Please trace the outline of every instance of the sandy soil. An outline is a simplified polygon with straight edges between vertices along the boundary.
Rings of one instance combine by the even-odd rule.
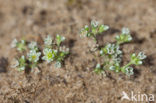
[[[138,93],[154,94],[156,97],[156,0],[0,0],[0,103],[133,103],[127,100],[121,101],[122,91],[129,93],[133,92]],[[93,68],[96,63],[93,56],[87,52],[89,40],[80,38],[78,34],[80,29],[86,24],[88,24],[93,18],[103,23],[108,25],[112,28],[108,32],[104,33],[99,39],[101,45],[110,42],[114,41],[114,36],[119,33],[122,27],[127,27],[132,31],[132,35],[134,39],[133,42],[123,45],[124,57],[124,63],[127,63],[129,59],[130,53],[143,51],[149,56],[145,61],[143,66],[135,66],[135,75],[129,78],[123,74],[117,74],[113,72],[109,72],[109,77],[98,75],[93,72]],[[27,74],[23,72],[19,72],[14,69],[10,68],[11,61],[17,54],[16,50],[10,48],[10,43],[15,38],[24,38],[29,41],[34,39],[40,43],[40,37],[44,37],[48,34],[54,36],[58,33],[67,38],[64,44],[71,49],[71,53],[65,62],[65,66],[61,69],[57,69],[52,65],[48,65],[45,63],[40,64],[41,73],[37,74],[31,73]]]

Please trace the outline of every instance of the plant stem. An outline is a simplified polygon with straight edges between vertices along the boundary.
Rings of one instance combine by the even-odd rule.
[[[129,63],[121,68],[121,71],[124,72],[125,72],[125,68],[126,68],[133,64],[134,63],[130,62]]]
[[[97,41],[95,36],[93,36],[93,39],[96,44],[97,44]]]
[[[123,42],[117,41],[117,43],[115,44],[119,45]]]

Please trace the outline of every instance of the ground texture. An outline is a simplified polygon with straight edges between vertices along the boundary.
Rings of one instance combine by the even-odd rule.
[[[133,91],[136,93],[140,92],[141,93],[152,94],[156,95],[156,0],[0,0],[0,103],[133,103],[127,100],[121,101],[121,95],[122,91],[129,93]],[[93,72],[93,68],[95,67],[96,63],[93,56],[88,52],[88,44],[91,40],[80,38],[79,35],[79,31],[84,25],[89,23],[93,18],[111,27],[109,31],[103,34],[99,39],[101,45],[114,41],[114,36],[119,33],[122,27],[128,27],[131,31],[132,35],[134,39],[132,43],[129,43],[122,46],[124,53],[124,63],[128,63],[129,59],[130,53],[143,51],[147,54],[148,58],[144,61],[144,65],[142,66],[135,67],[135,75],[129,78],[126,75],[109,72],[109,76],[98,75]],[[10,48],[11,41],[15,38],[19,39],[24,38],[28,41],[35,40],[42,44],[41,38],[44,37],[48,34],[54,36],[58,33],[67,38],[64,44],[65,45],[70,48],[71,53],[66,60],[64,68],[58,69],[54,68],[53,64],[48,65],[45,63],[40,64],[40,70],[42,71],[38,74],[31,72],[29,73],[19,72],[14,69],[10,68],[10,64],[13,58],[18,54],[16,50]]]

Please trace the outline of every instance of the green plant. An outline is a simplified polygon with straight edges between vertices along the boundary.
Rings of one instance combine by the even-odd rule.
[[[29,50],[31,51],[27,54],[29,62],[30,62],[29,65],[31,68],[37,67],[37,65],[41,55],[41,52],[37,52],[36,50]]]
[[[42,59],[47,61],[49,63],[53,61],[54,61],[54,60],[56,57],[58,51],[56,50],[51,49],[49,48],[45,48],[43,51],[44,57],[43,55]]]
[[[37,67],[38,63],[40,59],[41,53],[39,50],[38,45],[37,47],[37,42],[33,41],[28,45],[29,50],[30,49],[29,53],[27,53],[28,60],[29,62],[29,66],[32,68]]]
[[[81,29],[80,33],[81,35],[81,36],[85,37],[89,37],[93,38],[94,41],[97,42],[96,36],[109,29],[109,26],[105,25],[99,25],[99,23],[97,21],[93,20],[91,22],[91,26],[90,27],[87,25],[85,25],[85,27]]]
[[[26,50],[26,44],[25,40],[18,41],[15,39],[14,39],[11,44],[11,47],[14,48],[16,47],[18,51],[22,52],[22,51]]]
[[[37,44],[37,42],[33,41],[28,45],[28,47],[31,51],[32,50],[38,51],[39,50]]]
[[[44,40],[45,49],[46,48],[52,48],[52,44],[53,40],[51,36],[49,34]]]
[[[64,46],[61,46],[61,44],[65,39],[66,38],[57,34],[56,39],[57,40],[53,41],[51,36],[48,35],[47,38],[44,39],[44,46],[45,44],[44,48],[45,47],[43,51],[44,57],[43,55],[42,59],[47,61],[49,63],[53,61],[56,61],[55,66],[55,67],[60,68],[62,64],[62,61],[64,61],[64,59],[69,53],[69,49]]]
[[[129,63],[122,67],[121,66],[121,70],[124,74],[125,73],[128,75],[133,75],[133,68],[129,66],[132,65],[140,65],[144,62],[143,61],[146,57],[146,55],[142,52],[140,52],[137,56],[134,52],[131,56],[131,59]]]
[[[22,55],[19,59],[15,59],[13,60],[14,64],[13,63],[12,68],[17,68],[18,71],[22,71],[25,70],[26,66],[27,65],[26,60],[24,55]]]
[[[129,29],[124,27],[123,29],[122,27],[122,32],[119,36],[118,34],[115,39],[116,39],[118,45],[122,44],[123,43],[130,42],[132,39],[132,37],[131,37]]]
[[[39,59],[40,59],[41,53],[41,51],[40,53],[36,42],[31,42],[28,46],[28,48],[27,47],[27,46],[24,40],[21,40],[21,42],[17,42],[16,38],[15,41],[14,39],[11,45],[13,47],[17,47],[17,50],[21,51],[26,50],[27,50],[29,47],[29,53],[27,53],[27,56],[23,56],[25,55],[25,52],[23,52],[21,57],[18,59],[14,59],[13,62],[14,60],[14,64],[12,66],[13,68],[17,68],[17,70],[21,71],[25,70],[26,67],[28,67],[32,68],[37,67]]]
[[[57,46],[59,47],[61,43],[65,40],[65,37],[61,36],[57,34],[56,39]]]
[[[107,69],[117,72],[122,72],[128,75],[129,76],[134,74],[133,72],[133,68],[129,66],[134,65],[141,65],[143,60],[146,58],[146,57],[143,52],[140,52],[136,57],[136,55],[134,52],[131,56],[131,59],[129,63],[124,66],[121,66],[122,58],[122,51],[120,49],[120,44],[126,43],[132,41],[132,37],[128,28],[122,28],[122,31],[120,35],[118,35],[115,37],[116,43],[110,44],[112,43],[110,43],[106,45],[102,48],[101,48],[99,52],[102,58],[103,63],[102,61],[101,65],[99,62],[96,66],[94,70],[97,73],[101,73],[105,71]],[[99,34],[100,33],[99,29],[100,30],[101,25],[99,26],[98,27],[98,23],[94,21],[94,22],[91,23],[91,29],[92,27],[91,31],[88,26],[84,26],[86,27],[81,30],[81,33],[87,37],[93,37],[95,40],[95,36]],[[100,31],[102,32],[108,29],[107,25],[105,28],[107,29],[103,29]],[[101,27],[104,28],[104,27],[105,26]]]
[[[12,66],[12,68],[16,68],[20,71],[26,70],[25,69],[26,67],[33,68],[38,67],[39,62],[41,59],[40,60],[41,53],[40,49],[38,47],[37,42],[32,41],[29,45],[28,43],[28,48],[24,40],[21,40],[21,42],[18,42],[15,38],[11,44],[11,47],[14,48],[15,48],[16,46],[17,50],[21,51],[26,50],[26,53],[29,49],[29,53],[28,51],[27,56],[23,56],[26,55],[25,52],[22,52],[22,56],[18,59],[14,59],[13,62],[14,62]],[[56,39],[54,42],[51,36],[49,35],[48,34],[47,38],[44,39],[44,46],[42,60],[46,60],[49,63],[53,61],[57,61],[56,62],[55,66],[58,68],[60,68],[62,66],[62,62],[63,62],[65,57],[69,54],[69,48],[64,47],[66,46],[61,46],[61,44],[65,39],[65,37],[58,35],[57,34]]]

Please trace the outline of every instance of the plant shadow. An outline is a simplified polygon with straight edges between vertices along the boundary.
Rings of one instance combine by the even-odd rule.
[[[154,61],[155,57],[154,59],[154,54],[149,54],[151,55],[148,55],[146,59],[145,58],[143,65],[145,66],[149,66],[147,67],[152,66],[154,65]]]
[[[132,42],[129,43],[132,43],[141,44],[145,42],[147,40],[144,38],[138,38],[137,34],[138,35],[134,30],[133,32],[132,30],[131,35],[133,38]]]
[[[134,68],[134,72],[133,79],[134,79],[138,78],[141,74],[141,71],[137,70],[139,69]]]
[[[72,39],[70,39],[67,41],[66,41],[61,45],[65,45],[69,47],[69,48],[73,48],[75,44],[76,40],[71,38]]]
[[[103,41],[103,37],[109,35],[111,36],[115,34],[115,33],[119,33],[121,31],[115,28],[109,28],[108,30],[99,35],[97,35],[96,40],[97,38],[97,42],[102,41]]]
[[[27,66],[26,65],[25,72],[27,74],[29,74],[31,71],[31,67]]]
[[[9,63],[8,64],[8,59],[3,57],[1,57],[0,60],[0,73],[6,73],[7,72],[7,68]]]

